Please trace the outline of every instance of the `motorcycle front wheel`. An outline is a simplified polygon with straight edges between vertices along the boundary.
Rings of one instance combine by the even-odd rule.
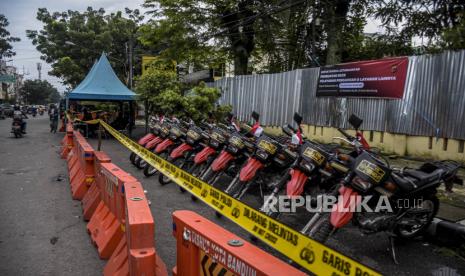
[[[206,169],[207,169],[207,163],[205,162],[200,164],[195,164],[189,169],[189,173],[198,178],[204,174]],[[194,201],[198,200],[197,199],[197,197],[193,195],[191,195],[191,199]]]
[[[130,157],[129,156],[130,161],[134,166],[135,164],[135,160],[136,154],[133,152],[131,152]]]
[[[251,184],[250,182],[242,181],[239,180],[239,176],[236,176],[231,183],[227,188],[225,191],[226,193],[235,198],[239,200],[241,199],[250,186]]]
[[[158,172],[158,170],[154,167],[147,163],[144,169],[144,174],[147,178],[148,177],[152,176]],[[161,158],[166,159],[168,156],[168,152],[164,151],[166,152],[161,153],[160,156]],[[142,158],[141,160],[143,160]]]
[[[330,222],[330,218],[329,214],[324,214],[316,221],[314,225],[310,230],[308,234],[309,237],[323,244],[326,243],[327,240],[334,229]]]
[[[394,232],[398,237],[406,239],[410,239],[414,237],[418,236],[424,233],[429,226],[436,215],[438,211],[439,207],[439,201],[437,197],[433,195],[434,196],[428,196],[422,199],[420,203],[419,199],[415,200],[417,201],[411,200],[413,207],[406,211],[406,213],[398,222],[394,230]]]
[[[182,169],[184,164],[185,164],[185,159],[183,158],[177,158],[176,160],[168,159],[168,163],[169,162],[173,164],[177,167]],[[159,176],[159,183],[162,185],[166,185],[173,181],[168,177],[166,176],[162,173],[160,173]],[[185,190],[184,191],[181,187],[180,189],[182,189],[181,192],[184,192]]]

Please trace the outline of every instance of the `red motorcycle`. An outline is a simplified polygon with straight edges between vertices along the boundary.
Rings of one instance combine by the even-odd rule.
[[[178,124],[172,124],[169,130],[169,134],[167,138],[157,145],[154,151],[154,153],[158,155],[164,159],[168,159],[169,156],[172,150],[182,143],[182,139],[186,134],[186,130]],[[148,164],[145,167],[143,172],[146,177],[152,176],[158,172],[156,168]],[[162,184],[164,183],[159,183]]]
[[[176,166],[184,170],[188,170],[193,162],[192,157],[195,153],[200,151],[204,146],[203,141],[208,139],[208,134],[199,127],[197,126],[191,126],[187,132],[185,137],[185,141],[171,151],[169,156],[167,160],[172,163]],[[168,177],[161,173],[159,176],[159,181],[161,185],[166,185],[172,181]],[[182,193],[185,190],[181,189]]]
[[[146,143],[144,147],[148,150],[153,151],[156,147],[159,144],[165,139],[168,137],[169,133],[170,126],[168,122],[166,122],[162,125],[160,124],[156,124],[154,128],[154,132],[156,135],[156,137],[147,143]],[[147,167],[147,162],[143,159],[138,156],[137,156],[135,160],[135,166],[140,169],[145,169],[146,165]]]
[[[142,146],[145,146],[149,141],[153,140],[156,136],[155,134],[150,132],[138,140],[138,144]],[[129,156],[130,162],[134,165],[136,165],[136,159],[138,156],[136,153],[132,152],[131,151],[130,158]]]
[[[208,137],[208,143],[200,152],[196,153],[194,157],[193,164],[190,168],[189,171],[192,175],[198,177],[202,176],[214,160],[226,143],[227,139],[229,135],[226,131],[218,127],[214,127]]]
[[[254,148],[254,144],[247,140],[244,136],[237,132],[230,135],[226,147],[221,151],[208,168],[202,176],[201,179],[206,182],[213,186],[215,186],[219,179],[225,174],[234,177],[237,173],[239,171],[239,167],[245,162],[249,155],[253,153]]]
[[[320,194],[331,191],[334,187],[345,175],[349,170],[347,161],[350,157],[344,154],[340,154],[336,146],[319,144],[305,139],[302,145],[298,146],[298,150],[293,157],[294,161],[290,168],[284,175],[273,189],[271,194],[267,198],[260,210],[270,216],[276,218],[281,213],[273,211],[269,208],[269,204],[274,201],[280,192],[284,189],[284,194],[290,198],[306,194],[315,197]],[[362,145],[361,149],[369,150],[369,146],[358,128],[362,121],[358,119],[356,129],[356,138]],[[293,118],[299,126],[301,122],[302,117],[296,113]],[[358,152],[354,152],[350,155],[357,156]],[[352,123],[356,117],[352,117]],[[292,128],[294,133],[298,132]]]
[[[282,145],[275,140],[263,134],[258,140],[256,144],[256,148],[252,155],[248,159],[246,163],[230,184],[226,189],[225,192],[237,199],[241,199],[250,188],[256,184],[261,188],[260,191],[268,190],[269,186],[272,186],[274,182],[273,179],[282,174],[285,169],[288,168],[292,160],[293,152],[289,150],[286,145]]]

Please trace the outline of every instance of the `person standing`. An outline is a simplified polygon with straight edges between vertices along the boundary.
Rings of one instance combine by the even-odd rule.
[[[50,132],[55,133],[56,133],[58,124],[59,117],[59,113],[58,108],[54,105],[56,104],[51,104],[48,112],[50,120]]]

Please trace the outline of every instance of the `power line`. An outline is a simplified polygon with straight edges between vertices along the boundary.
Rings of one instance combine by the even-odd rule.
[[[227,27],[230,29],[235,28],[246,25],[251,21],[257,18],[264,17],[262,16],[270,15],[281,12],[302,3],[308,1],[306,0],[301,0],[280,8],[276,7],[275,10],[270,10],[267,12],[258,13],[258,14],[251,16],[242,20],[244,21],[231,27]],[[228,30],[224,30],[213,34],[209,36],[207,36],[206,40],[207,40],[213,37],[224,34]],[[282,3],[288,0],[285,0],[280,3]]]
[[[232,23],[239,22],[243,20],[245,20],[249,19],[253,17],[255,17],[259,14],[255,14],[253,15],[248,17],[235,20],[234,21],[226,22],[222,24],[220,24],[220,27],[225,26]],[[277,6],[271,8],[276,8],[280,6],[284,3],[288,1],[291,1],[289,0],[281,0],[283,1],[279,2]],[[242,11],[244,12],[247,10]]]

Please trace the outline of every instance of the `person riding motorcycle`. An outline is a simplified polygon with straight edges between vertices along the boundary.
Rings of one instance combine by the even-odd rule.
[[[13,120],[16,120],[20,121],[21,126],[21,130],[23,134],[26,134],[26,122],[22,119],[28,119],[28,117],[25,112],[21,111],[20,107],[19,105],[15,105],[14,108],[13,116]]]

